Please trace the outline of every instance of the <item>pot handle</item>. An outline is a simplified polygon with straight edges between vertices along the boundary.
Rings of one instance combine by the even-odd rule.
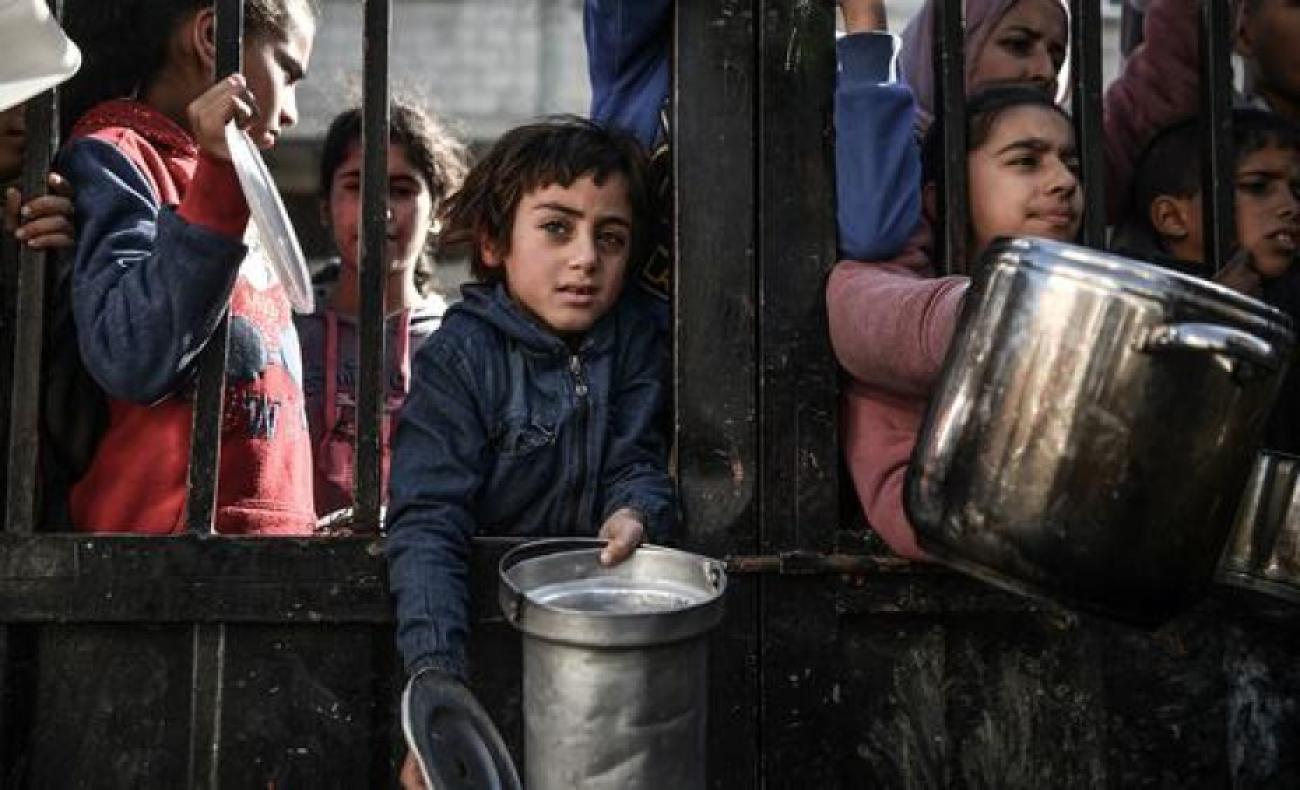
[[[1138,350],[1149,353],[1171,351],[1194,351],[1215,354],[1275,371],[1282,367],[1283,357],[1272,344],[1250,333],[1230,327],[1212,323],[1188,322],[1156,326],[1146,331],[1137,343]]]

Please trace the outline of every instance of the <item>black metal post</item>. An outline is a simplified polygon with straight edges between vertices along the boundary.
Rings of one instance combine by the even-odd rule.
[[[218,324],[201,355],[193,414],[186,514],[187,531],[197,534],[213,533],[219,472],[219,460],[230,318],[227,314]],[[242,69],[243,0],[216,0],[217,22],[217,59],[214,80],[219,80]]]
[[[391,12],[389,0],[365,0],[364,24],[362,216],[359,275],[360,285],[360,307],[358,339],[359,371],[357,390],[357,439],[354,458],[354,522],[360,529],[377,530],[382,497],[381,456],[381,423],[384,405],[385,333],[385,290],[387,266],[386,235],[388,182],[387,163],[389,136],[388,53]]]
[[[758,0],[691,0],[675,3],[673,113],[674,271],[673,275],[674,389],[678,495],[685,520],[684,544],[692,550],[715,556],[746,552],[758,546],[757,298],[756,267],[757,224],[756,141],[759,76],[757,72]],[[740,582],[728,588],[727,618],[714,637],[710,654],[709,787],[761,785],[758,713],[758,633],[760,618],[757,584]]]
[[[1204,231],[1205,260],[1216,272],[1225,266],[1236,243],[1234,202],[1235,196],[1235,155],[1232,137],[1232,103],[1233,79],[1231,63],[1231,25],[1229,4],[1220,0],[1203,0],[1200,44],[1201,66],[1201,106],[1200,121],[1203,157],[1202,223]]]
[[[1101,28],[1102,24],[1100,6],[1097,0],[1071,0],[1071,50],[1070,73],[1074,86],[1072,97],[1073,113],[1081,167],[1080,176],[1085,198],[1083,223],[1080,236],[1080,242],[1089,247],[1102,248],[1106,241],[1105,188],[1105,171],[1102,120]]]
[[[936,0],[934,20],[934,99],[935,121],[942,123],[942,142],[943,152],[939,194],[938,221],[935,236],[939,252],[936,268],[939,274],[967,273],[966,249],[969,191],[968,187],[964,47],[964,24],[961,0]]]
[[[24,245],[19,249],[14,294],[13,333],[6,474],[5,527],[12,533],[31,533],[37,518],[39,476],[38,457],[40,434],[41,367],[46,296],[47,254]],[[26,143],[21,189],[26,200],[45,192],[50,165],[58,144],[57,107],[55,93],[51,90],[29,101],[25,109]],[[62,9],[61,0],[48,0],[51,11],[58,19]]]
[[[38,459],[42,353],[46,278],[46,253],[22,245],[18,256],[13,332],[12,380],[10,384],[10,415],[8,444],[6,508],[6,529],[15,533],[31,533],[35,522],[39,481]],[[50,165],[57,143],[55,95],[51,90],[29,101],[26,108],[26,148],[21,192],[26,200],[44,193]]]

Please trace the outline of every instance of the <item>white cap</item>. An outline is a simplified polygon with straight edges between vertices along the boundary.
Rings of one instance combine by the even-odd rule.
[[[81,65],[81,53],[57,24],[44,0],[0,0],[0,71],[0,110],[7,109],[53,87],[72,76]]]

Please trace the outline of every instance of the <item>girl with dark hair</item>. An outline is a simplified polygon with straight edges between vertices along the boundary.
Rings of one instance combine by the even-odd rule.
[[[939,374],[970,279],[963,276],[937,277],[931,235],[923,229],[894,260],[873,262],[841,261],[832,272],[827,287],[831,339],[838,361],[850,376],[842,400],[841,432],[847,464],[869,523],[894,551],[907,558],[924,559],[902,505],[902,484],[929,396]],[[969,180],[967,257],[958,268],[969,268],[996,237],[1026,235],[1073,241],[1081,224],[1083,200],[1073,128],[1068,117],[1045,93],[1026,87],[998,87],[971,97],[966,120],[969,148],[967,160]],[[926,220],[933,224],[938,200],[934,174],[944,118],[931,127],[923,155],[921,202]],[[910,113],[901,113],[895,122],[911,125]]]
[[[77,116],[58,166],[76,189],[75,209],[80,226],[70,294],[78,344],[85,367],[109,398],[107,426],[70,497],[71,519],[79,531],[167,534],[183,529],[196,360],[224,314],[231,318],[216,520],[218,532],[243,534],[307,534],[314,528],[309,441],[303,407],[299,350],[285,290],[267,264],[254,233],[247,236],[249,213],[225,143],[225,125],[234,121],[260,149],[271,148],[283,130],[296,121],[295,86],[307,71],[316,20],[309,0],[246,0],[243,71],[212,84],[216,54],[214,10],[203,0],[136,0],[91,4],[68,17],[80,21],[86,66],[68,88],[68,108]]]
[[[314,458],[314,489],[316,512],[320,517],[352,505],[353,462],[356,438],[355,410],[357,373],[359,364],[357,332],[361,183],[361,109],[353,108],[335,117],[327,133],[320,165],[319,192],[322,216],[332,232],[339,258],[339,277],[326,303],[313,314],[294,316],[303,348],[304,387]],[[382,470],[386,488],[391,424],[409,387],[411,358],[440,322],[446,305],[429,287],[429,243],[435,232],[435,214],[445,198],[460,186],[467,166],[465,147],[437,120],[414,104],[397,101],[391,105],[388,153],[386,321],[385,413],[381,428]]]

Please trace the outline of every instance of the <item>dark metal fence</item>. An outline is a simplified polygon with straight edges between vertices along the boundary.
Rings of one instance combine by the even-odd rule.
[[[824,326],[823,277],[835,258],[832,163],[833,4],[795,0],[693,0],[676,4],[673,87],[675,215],[674,389],[679,492],[687,519],[685,547],[717,556],[738,555],[726,621],[711,643],[710,786],[923,787],[1286,786],[1300,776],[1300,763],[1284,746],[1300,741],[1300,634],[1290,626],[1230,618],[1216,601],[1155,635],[1050,611],[942,571],[893,560],[841,510],[835,369]],[[37,522],[39,390],[44,280],[41,260],[25,251],[20,265],[5,270],[14,311],[0,317],[15,369],[9,387],[5,533],[0,538],[0,784],[7,786],[371,787],[391,785],[400,749],[392,707],[398,679],[380,544],[376,537],[262,540],[213,536],[224,336],[214,338],[201,365],[186,535],[169,538],[51,534]],[[356,491],[358,524],[378,525],[386,173],[389,0],[366,0],[361,345]],[[473,685],[519,754],[518,640],[494,610],[495,561],[508,541],[480,539],[473,560]],[[1208,243],[1221,263],[1232,235],[1226,18],[1223,4],[1207,2],[1205,16]],[[1095,1],[1071,0],[1073,101],[1089,198],[1083,241],[1099,245],[1104,234],[1100,100],[1100,9]],[[947,119],[964,116],[960,4],[945,2],[936,18],[940,109]],[[964,125],[947,123],[943,243],[953,261],[966,241]],[[31,104],[25,187],[41,186],[54,145],[55,103],[49,95]],[[238,62],[240,0],[218,0],[222,74]]]

